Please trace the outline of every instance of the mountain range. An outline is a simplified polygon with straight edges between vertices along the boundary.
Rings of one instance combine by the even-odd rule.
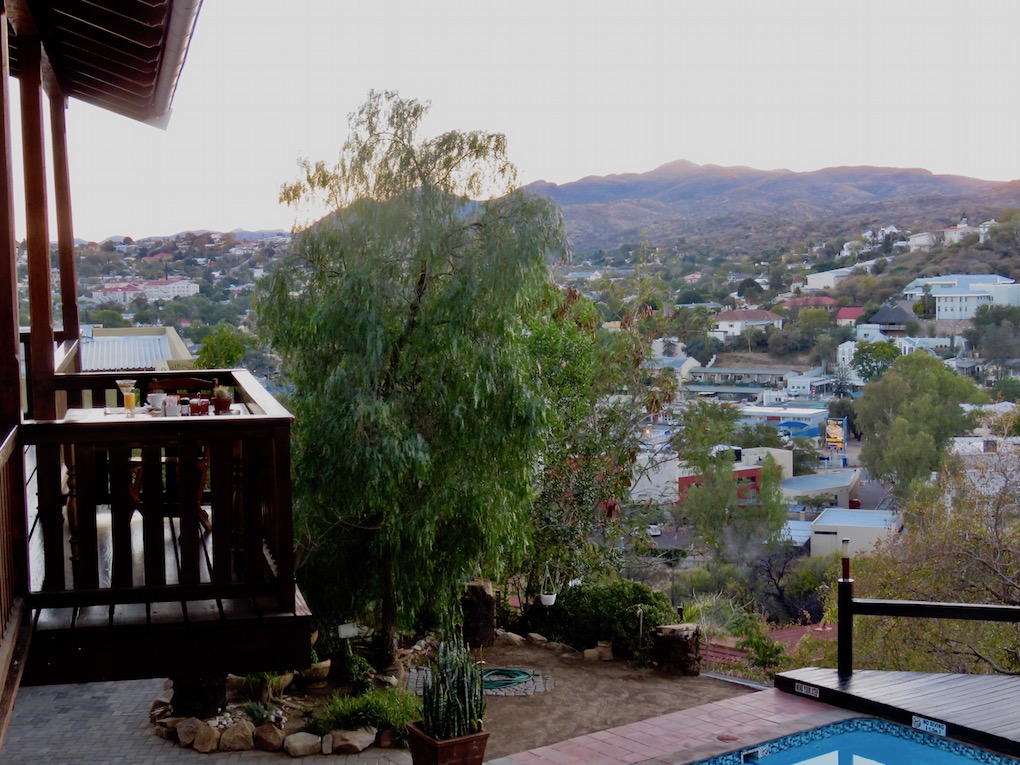
[[[681,159],[648,172],[589,177],[561,185],[540,181],[530,184],[526,189],[559,202],[574,249],[583,253],[646,241],[651,244],[722,253],[790,245],[805,239],[819,240],[829,236],[853,236],[868,228],[894,224],[901,229],[919,230],[955,224],[963,214],[975,219],[1009,207],[1020,207],[1020,181],[997,182],[952,175],[937,175],[923,169],[878,167],[837,167],[808,172],[700,165]]]

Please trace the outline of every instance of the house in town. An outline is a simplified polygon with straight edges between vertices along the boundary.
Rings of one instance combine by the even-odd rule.
[[[740,337],[745,330],[752,329],[765,329],[769,327],[781,329],[783,325],[783,317],[766,310],[756,309],[736,309],[721,312],[715,315],[715,325],[711,334],[718,339],[724,341]]]

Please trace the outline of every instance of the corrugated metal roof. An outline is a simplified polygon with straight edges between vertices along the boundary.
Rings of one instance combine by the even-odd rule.
[[[82,371],[155,370],[158,362],[174,358],[166,334],[137,336],[123,335],[105,337],[101,336],[82,340],[81,347]]]

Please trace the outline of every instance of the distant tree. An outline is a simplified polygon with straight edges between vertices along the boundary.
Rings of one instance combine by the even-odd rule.
[[[746,278],[738,285],[737,294],[746,299],[756,300],[765,292],[759,283],[755,280],[751,278]]]
[[[892,341],[862,341],[858,342],[852,359],[851,365],[865,382],[870,382],[879,378],[890,368],[901,352]]]
[[[688,488],[679,508],[693,526],[699,540],[713,549],[720,560],[749,562],[759,554],[763,545],[777,537],[785,519],[785,508],[779,490],[780,470],[770,455],[763,464],[761,489],[757,497],[744,495],[733,472],[733,452],[714,448],[734,444],[739,411],[732,407],[709,401],[696,401],[684,410],[680,428],[672,443],[683,462],[700,476],[697,484]]]
[[[832,336],[827,333],[817,335],[814,345],[811,350],[811,360],[820,364],[826,364],[835,358],[837,345]]]
[[[1014,402],[1020,401],[1020,379],[1010,376],[1001,378],[993,384],[992,389],[1002,400]]]
[[[971,381],[953,372],[934,356],[919,352],[897,358],[890,369],[878,380],[867,385],[861,399],[855,404],[856,420],[864,439],[860,459],[873,476],[895,480],[897,493],[906,497],[917,482],[927,478],[939,465],[945,449],[951,438],[963,434],[974,425],[974,418],[960,407],[961,403],[980,403],[989,400]]]
[[[223,322],[215,328],[204,340],[197,356],[196,366],[205,369],[231,369],[239,366],[246,355],[249,344],[245,335],[236,328]]]
[[[829,326],[830,320],[829,312],[824,308],[819,308],[805,307],[798,312],[797,323],[798,329],[813,336]]]
[[[107,308],[99,310],[90,313],[89,318],[89,323],[101,325],[108,328],[124,328],[132,325],[127,321],[119,310]]]

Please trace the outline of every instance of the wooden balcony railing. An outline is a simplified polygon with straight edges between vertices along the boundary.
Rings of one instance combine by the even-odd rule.
[[[0,441],[0,678],[5,676],[17,630],[22,596],[27,592],[27,569],[26,526],[24,502],[24,468],[21,451],[18,446],[16,429],[12,428],[5,433]]]
[[[186,372],[56,373],[57,420],[27,420],[20,429],[21,442],[35,452],[40,544],[31,544],[31,605],[33,609],[271,597],[274,609],[293,610],[295,603],[290,477],[290,414],[245,370],[190,370]],[[233,389],[235,402],[243,407],[244,415],[164,418],[71,417],[68,402],[96,410],[121,403],[115,379],[133,377],[144,398],[151,380],[178,377],[214,378]]]

